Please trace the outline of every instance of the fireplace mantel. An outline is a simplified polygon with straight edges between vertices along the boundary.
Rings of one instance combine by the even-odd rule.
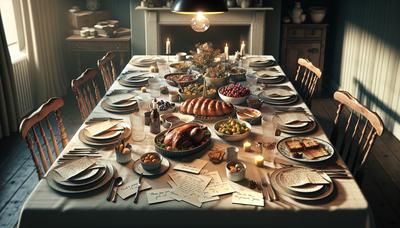
[[[248,25],[250,29],[249,36],[248,52],[251,54],[263,54],[264,46],[265,23],[266,13],[269,11],[275,10],[271,7],[265,7],[263,8],[229,8],[229,11],[223,14],[213,15],[207,15],[210,21],[211,26],[216,25]],[[146,54],[160,54],[160,26],[167,25],[175,25],[190,26],[190,22],[193,15],[187,15],[172,13],[169,8],[158,8],[136,7],[136,10],[144,10],[145,22],[145,38]]]

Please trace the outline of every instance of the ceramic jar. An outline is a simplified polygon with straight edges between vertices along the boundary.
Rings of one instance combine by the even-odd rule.
[[[291,13],[291,15],[293,23],[299,24],[305,21],[306,17],[301,6],[301,4],[300,2],[296,2],[294,7]]]

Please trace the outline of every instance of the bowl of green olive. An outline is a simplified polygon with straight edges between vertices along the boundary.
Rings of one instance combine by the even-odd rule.
[[[214,129],[217,135],[222,139],[226,141],[240,141],[247,138],[249,135],[251,131],[251,126],[248,122],[235,119],[231,118],[227,119],[225,119],[217,122],[214,126]]]

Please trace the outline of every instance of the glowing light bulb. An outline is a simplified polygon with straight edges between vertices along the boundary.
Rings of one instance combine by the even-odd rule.
[[[203,32],[207,31],[210,26],[210,23],[208,19],[204,16],[203,12],[197,12],[196,16],[191,20],[191,27],[194,31],[199,32]]]

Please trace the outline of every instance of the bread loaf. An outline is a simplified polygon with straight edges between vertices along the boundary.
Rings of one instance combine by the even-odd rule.
[[[180,112],[187,114],[190,114],[202,116],[208,116],[212,117],[223,116],[231,113],[234,109],[233,105],[221,101],[208,98],[193,98],[195,99],[191,99],[184,101],[180,107]]]

